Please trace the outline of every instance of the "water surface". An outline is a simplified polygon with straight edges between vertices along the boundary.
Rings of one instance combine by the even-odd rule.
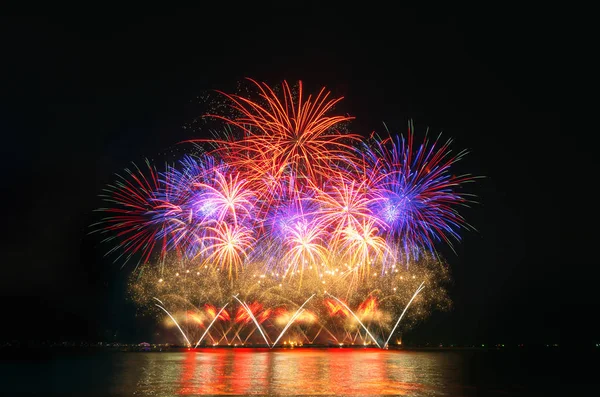
[[[0,368],[5,379],[4,388],[9,394],[101,396],[254,395],[396,395],[421,396],[518,396],[547,395],[557,390],[557,375],[558,353],[454,350],[438,351],[400,351],[372,349],[309,349],[275,350],[242,348],[238,349],[201,349],[194,351],[168,352],[123,352],[59,353],[45,359],[2,361]]]

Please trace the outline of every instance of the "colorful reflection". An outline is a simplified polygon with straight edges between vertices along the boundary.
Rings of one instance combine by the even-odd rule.
[[[138,382],[137,394],[178,395],[243,395],[250,394],[271,395],[320,394],[353,395],[378,394],[409,395],[430,394],[428,373],[417,374],[423,364],[417,353],[371,349],[332,348],[328,349],[302,348],[273,350],[244,348],[220,349],[207,348],[175,353],[148,353],[148,370],[153,375]]]

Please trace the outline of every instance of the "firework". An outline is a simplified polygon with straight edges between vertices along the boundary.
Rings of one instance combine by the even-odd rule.
[[[229,99],[238,116],[229,118],[219,115],[213,116],[241,129],[243,133],[243,139],[237,141],[225,140],[212,142],[217,144],[216,153],[224,153],[230,163],[241,166],[256,174],[258,178],[264,177],[277,181],[294,174],[296,181],[327,179],[331,166],[341,161],[347,161],[354,157],[352,142],[360,142],[360,136],[353,134],[346,134],[335,129],[336,125],[352,119],[348,116],[330,116],[326,115],[344,98],[330,99],[330,93],[323,88],[315,97],[304,97],[302,81],[298,85],[298,93],[294,94],[288,83],[284,81],[279,95],[267,85],[250,79],[258,90],[259,98],[254,100],[237,95],[222,93]]]
[[[143,265],[140,272],[130,276],[129,293],[142,312],[162,316],[167,309],[176,321],[168,319],[167,325],[173,327],[178,334],[184,332],[191,341],[203,340],[213,344],[240,343],[274,344],[281,339],[282,332],[291,333],[304,344],[313,343],[378,344],[383,347],[392,331],[396,331],[402,319],[402,330],[408,329],[425,318],[434,310],[447,310],[451,305],[446,288],[450,279],[448,268],[431,254],[423,254],[418,261],[413,262],[409,270],[400,264],[387,271],[373,265],[372,273],[358,284],[352,293],[348,293],[347,277],[340,267],[332,271],[308,272],[301,278],[284,279],[281,274],[261,271],[260,266],[245,266],[231,284],[221,270],[203,266],[191,266],[175,256],[167,258],[168,265],[161,268],[151,264]],[[155,298],[160,300],[160,307],[156,306]]]
[[[421,248],[426,248],[431,252],[435,251],[434,242],[443,241],[452,247],[452,239],[460,240],[458,231],[469,226],[457,210],[458,206],[468,204],[467,195],[458,190],[463,183],[474,181],[471,175],[453,175],[450,167],[465,155],[466,150],[453,155],[450,149],[452,139],[440,144],[440,137],[432,142],[427,139],[422,144],[415,144],[412,124],[410,124],[407,137],[399,136],[377,139],[365,146],[363,157],[369,171],[369,179],[377,182],[380,198],[371,209],[388,227],[387,239],[391,246],[400,245],[406,254],[419,252]]]
[[[197,256],[209,253],[204,261],[216,266],[220,269],[222,268],[226,269],[230,278],[242,265],[243,260],[249,250],[254,239],[252,235],[252,230],[240,225],[234,224],[233,225],[223,221],[219,221],[215,227],[207,226],[208,234],[204,238],[208,243],[204,249]]]
[[[100,223],[91,226],[101,226],[100,233],[110,233],[104,242],[111,242],[116,239],[117,243],[107,254],[115,253],[119,248],[122,252],[117,259],[125,256],[125,264],[135,254],[141,253],[141,260],[147,263],[157,244],[163,247],[167,246],[166,235],[162,221],[164,211],[171,212],[175,209],[168,199],[167,191],[155,167],[146,160],[147,172],[142,171],[135,163],[133,170],[125,169],[126,176],[118,175],[117,181],[105,189],[104,199],[113,205],[109,208],[99,209],[108,214]]]
[[[321,335],[336,341],[352,341],[360,335],[378,346],[387,346],[401,319],[406,328],[433,310],[449,306],[444,286],[449,273],[434,249],[438,241],[450,245],[460,238],[459,230],[470,228],[457,209],[469,202],[461,187],[475,178],[469,175],[453,175],[452,168],[467,152],[451,153],[451,141],[428,140],[416,144],[412,124],[405,136],[373,137],[366,140],[337,128],[352,117],[330,114],[342,98],[334,99],[323,89],[315,96],[305,96],[301,82],[294,91],[286,81],[278,92],[251,79],[257,91],[257,98],[224,93],[232,109],[227,115],[210,115],[225,122],[225,137],[202,141],[206,148],[159,172],[148,162],[146,172],[135,166],[106,189],[105,200],[111,203],[99,231],[110,234],[106,241],[119,241],[109,252],[121,251],[127,260],[137,256],[143,265],[129,289],[137,302],[144,307],[150,301],[188,340],[216,344],[234,340],[245,344],[256,332],[267,345],[278,342],[283,336],[272,331],[294,332],[307,342]]]

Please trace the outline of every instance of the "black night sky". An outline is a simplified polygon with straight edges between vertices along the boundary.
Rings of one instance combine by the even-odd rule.
[[[402,133],[411,117],[422,134],[426,127],[455,139],[453,148],[470,150],[458,169],[487,177],[469,187],[481,203],[463,213],[477,231],[465,232],[455,254],[443,250],[455,279],[450,292],[454,305],[452,312],[434,315],[404,338],[415,343],[560,343],[561,325],[571,320],[561,316],[563,305],[577,306],[576,314],[597,310],[593,304],[568,295],[561,272],[561,243],[558,208],[546,157],[560,134],[560,113],[555,99],[557,85],[551,52],[555,34],[542,13],[481,8],[354,9],[350,6],[264,7],[263,11],[226,4],[223,8],[123,10],[57,10],[36,16],[2,16],[2,104],[1,111],[3,187],[2,268],[3,322],[1,340],[115,340],[136,343],[148,337],[145,321],[135,318],[135,309],[125,300],[125,283],[131,267],[122,268],[102,257],[108,248],[87,232],[99,215],[92,210],[101,206],[100,190],[133,161],[140,162],[146,157],[160,160],[181,141],[199,136],[182,127],[205,111],[195,98],[216,89],[231,92],[245,76],[272,84],[301,79],[311,88],[329,87],[335,96],[346,96],[339,109],[358,117],[353,130],[362,134],[383,130],[382,122]],[[577,336],[586,343],[599,333],[587,327]]]

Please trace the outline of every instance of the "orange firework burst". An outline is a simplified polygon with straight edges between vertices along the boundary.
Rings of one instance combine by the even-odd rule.
[[[214,319],[216,316],[219,320],[224,321],[228,321],[232,318],[230,318],[230,314],[224,308],[220,310],[219,310],[213,305],[207,303],[204,307],[205,307],[205,311],[209,316],[210,319]]]
[[[368,181],[363,181],[349,180],[339,173],[334,181],[324,188],[313,184],[312,187],[315,192],[314,201],[318,204],[319,209],[315,215],[324,226],[332,228],[334,239],[344,232],[348,227],[353,228],[357,228],[365,221],[372,221],[382,225],[382,222],[374,217],[370,209],[380,198],[367,188]]]
[[[347,317],[351,316],[350,315],[349,311],[340,303],[333,299],[328,298],[324,299],[324,304],[330,316],[334,316],[338,314]]]
[[[323,243],[323,229],[317,224],[311,224],[305,222],[297,222],[294,226],[289,228],[289,233],[285,241],[289,247],[289,251],[285,255],[282,262],[289,266],[285,271],[286,276],[290,271],[292,275],[296,271],[301,273],[305,267],[314,266],[327,261],[328,252]]]
[[[268,318],[271,313],[271,309],[263,310],[264,309],[262,304],[256,301],[251,303],[247,304],[247,307],[239,307],[236,315],[234,321],[237,323],[247,324],[253,321],[252,316],[256,318],[259,323],[263,322]]]
[[[367,299],[360,304],[357,310],[357,312],[361,317],[372,316],[378,309],[378,303],[377,299],[373,296],[369,296]]]
[[[211,226],[207,227],[208,234],[202,239],[205,246],[197,256],[208,254],[205,262],[219,266],[228,270],[229,277],[241,267],[244,259],[251,248],[254,238],[251,229],[240,225],[230,224],[226,222],[220,221],[215,227]]]
[[[232,101],[232,108],[239,113],[239,117],[229,118],[217,115],[212,115],[242,129],[244,136],[242,140],[231,142],[212,141],[221,146],[226,143],[228,153],[236,152],[236,158],[229,159],[235,164],[241,165],[250,171],[260,173],[255,175],[260,178],[263,174],[280,181],[285,175],[291,174],[316,180],[321,180],[326,176],[333,164],[343,159],[347,161],[354,158],[352,142],[360,141],[359,135],[341,133],[333,128],[340,123],[354,118],[347,116],[329,116],[325,115],[344,98],[330,99],[330,93],[323,88],[314,98],[310,95],[304,99],[302,82],[298,82],[298,92],[296,96],[287,82],[283,82],[280,96],[267,85],[248,79],[257,87],[261,103],[233,94],[223,94]],[[233,144],[236,150],[230,150]]]
[[[341,232],[341,237],[338,241],[346,257],[352,263],[358,263],[363,272],[368,272],[369,265],[374,261],[380,261],[388,251],[389,249],[384,238],[378,235],[379,230],[375,225],[373,221],[363,221],[358,227],[348,226]]]

